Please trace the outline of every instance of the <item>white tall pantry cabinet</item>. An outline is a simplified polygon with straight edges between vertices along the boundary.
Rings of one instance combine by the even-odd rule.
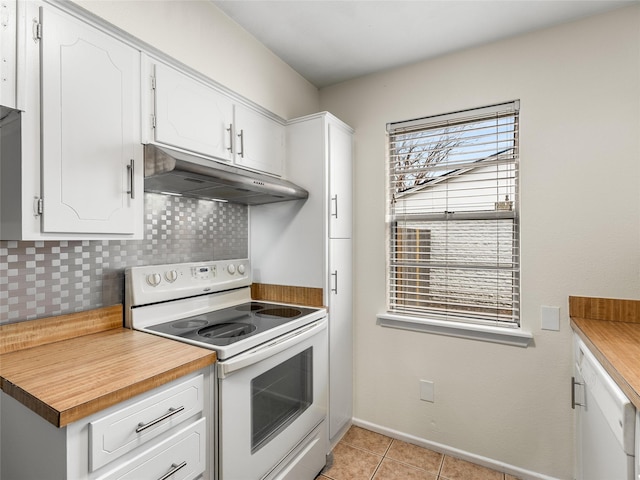
[[[350,425],[352,417],[352,346],[353,342],[352,319],[352,129],[331,114],[325,112],[289,121],[287,127],[287,146],[286,178],[309,190],[309,198],[303,202],[287,202],[251,207],[250,241],[254,282],[268,284],[323,288],[323,300],[329,312],[329,436],[332,445]]]

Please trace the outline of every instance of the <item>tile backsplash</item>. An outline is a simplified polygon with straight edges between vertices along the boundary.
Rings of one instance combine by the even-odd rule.
[[[124,298],[124,268],[131,266],[240,258],[248,256],[248,207],[241,205],[149,193],[145,193],[145,240],[61,241],[0,241],[0,324],[58,315],[122,303]]]

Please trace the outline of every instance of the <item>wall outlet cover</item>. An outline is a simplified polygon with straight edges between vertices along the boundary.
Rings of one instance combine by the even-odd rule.
[[[560,308],[551,306],[542,306],[540,313],[541,325],[541,329],[545,330],[558,331],[560,330]]]
[[[420,380],[420,399],[429,402],[434,403],[434,384],[432,381]]]

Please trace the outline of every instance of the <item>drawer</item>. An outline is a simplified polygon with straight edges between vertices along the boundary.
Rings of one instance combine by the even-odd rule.
[[[138,456],[100,477],[99,480],[147,480],[157,480],[161,479],[182,480],[192,479],[204,472],[206,465],[206,417],[199,420],[187,426],[160,443],[142,453]]]
[[[136,403],[89,423],[89,458],[90,470],[94,471],[164,432],[203,410],[204,400],[204,388],[203,375],[196,377],[147,397]]]

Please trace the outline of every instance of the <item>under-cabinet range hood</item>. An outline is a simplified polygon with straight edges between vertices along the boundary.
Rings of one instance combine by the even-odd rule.
[[[308,191],[288,181],[216,162],[205,158],[153,144],[145,144],[144,187],[145,191],[158,193],[175,194],[196,198],[220,200],[248,205],[255,205],[308,198]]]

